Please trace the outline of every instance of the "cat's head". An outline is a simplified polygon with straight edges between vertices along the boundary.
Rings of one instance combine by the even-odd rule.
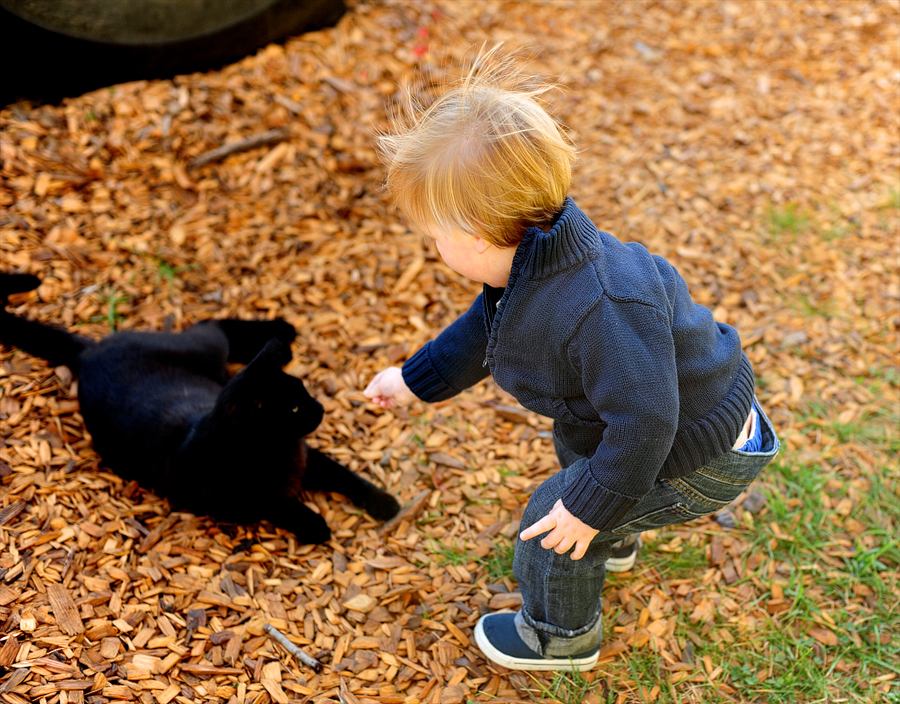
[[[322,405],[311,396],[300,379],[284,372],[281,367],[290,356],[285,354],[286,345],[273,337],[251,362],[228,382],[218,398],[216,412],[226,431],[230,428],[239,433],[252,432],[260,441],[269,438],[287,441],[310,434],[321,423],[324,413]]]

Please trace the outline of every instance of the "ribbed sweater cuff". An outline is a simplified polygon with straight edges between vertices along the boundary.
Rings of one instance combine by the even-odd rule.
[[[458,391],[446,383],[437,372],[431,360],[429,352],[430,343],[424,346],[405,362],[402,368],[402,373],[404,381],[412,392],[420,399],[426,402],[440,401],[455,395]]]
[[[618,526],[627,513],[638,503],[639,499],[635,499],[610,490],[597,483],[586,464],[584,470],[575,482],[570,485],[562,498],[563,504],[570,513],[599,532],[607,532]]]

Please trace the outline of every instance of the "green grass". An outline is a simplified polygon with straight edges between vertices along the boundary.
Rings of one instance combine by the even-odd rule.
[[[841,421],[839,413],[827,404],[817,399],[807,402],[803,412],[807,424],[821,428],[822,432],[834,437],[839,443],[860,442],[894,455],[900,450],[898,443],[900,436],[896,429],[900,426],[900,417],[895,408],[870,406],[851,421]],[[873,395],[886,393],[881,385],[875,384]],[[823,426],[822,421],[827,421]]]
[[[194,269],[195,265],[178,266],[174,266],[159,258],[157,265],[157,270],[156,279],[168,282],[170,296],[174,291],[174,283],[177,277],[182,273]]]
[[[763,647],[742,649],[733,656],[729,668],[732,684],[748,695],[764,696],[767,704],[827,700],[841,693],[848,701],[873,702],[870,680],[883,674],[900,674],[900,640],[897,633],[900,622],[896,577],[900,561],[900,548],[896,537],[900,521],[900,506],[882,478],[870,481],[864,494],[857,493],[852,517],[869,525],[851,546],[844,518],[833,506],[851,494],[844,482],[837,490],[827,482],[835,476],[830,467],[814,462],[803,464],[784,459],[773,464],[769,483],[766,521],[759,521],[755,540],[749,551],[769,556],[756,574],[769,574],[769,560],[776,566],[791,566],[782,576],[784,596],[791,607],[763,625],[756,635]],[[836,428],[847,440],[869,436],[869,423],[852,428]],[[835,635],[837,643],[821,643],[810,635],[810,629],[824,627]],[[866,607],[858,607],[860,589],[870,594]],[[891,634],[888,643],[881,643],[883,633]],[[767,674],[762,680],[756,675],[765,670]]]
[[[900,189],[895,188],[891,188],[885,202],[881,207],[883,209],[891,209],[900,210]]]
[[[769,228],[774,235],[783,236],[788,235],[791,242],[800,233],[810,226],[809,216],[795,203],[790,203],[779,209],[773,206],[768,209],[767,216]]]
[[[435,538],[429,538],[427,542],[427,551],[443,564],[459,565],[465,566],[474,561],[486,569],[488,583],[494,583],[500,581],[505,577],[512,577],[512,565],[514,553],[514,542],[498,536],[496,546],[487,557],[481,558],[476,557],[469,552],[464,545],[457,543],[449,545]]]
[[[831,318],[836,317],[836,302],[831,297],[820,297],[797,291],[793,291],[791,299],[791,307],[804,315],[808,317],[814,317]]]
[[[487,578],[490,583],[495,583],[501,581],[505,576],[513,580],[513,572],[512,570],[515,545],[513,541],[497,538],[494,549],[487,557],[478,559],[479,564],[483,565],[487,571]]]
[[[118,305],[129,300],[127,296],[120,296],[116,290],[111,288],[107,292],[100,294],[102,302],[107,306],[107,312],[105,316],[95,316],[91,318],[91,322],[107,321],[111,333],[115,332],[119,321],[125,319],[118,311]]]
[[[464,546],[455,545],[451,546],[447,545],[435,538],[429,538],[427,542],[429,546],[429,552],[440,560],[443,564],[460,565],[465,565],[473,559],[466,550]]]
[[[585,677],[584,673],[576,672],[558,672],[553,674],[551,682],[547,683],[531,675],[532,682],[535,688],[537,696],[532,695],[535,701],[545,701],[550,699],[568,704],[580,704],[589,692],[599,699],[602,704],[614,704],[616,697],[615,693],[611,691],[604,693],[599,682],[592,681]]]
[[[646,541],[640,553],[639,562],[635,569],[639,570],[648,567],[654,567],[667,579],[678,579],[694,575],[708,565],[705,547],[684,542],[678,546],[677,551],[671,552],[657,549],[662,544],[668,542],[666,534],[662,534],[656,541]]]

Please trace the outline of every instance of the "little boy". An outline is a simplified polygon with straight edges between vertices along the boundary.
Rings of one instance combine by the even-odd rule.
[[[754,397],[754,373],[734,328],[715,322],[709,310],[692,302],[685,283],[672,265],[635,243],[623,243],[597,228],[567,195],[576,150],[539,102],[540,92],[504,87],[508,67],[498,65],[495,71],[476,70],[394,134],[380,138],[388,161],[387,183],[399,207],[419,231],[433,239],[442,258],[452,270],[485,285],[470,309],[399,367],[384,369],[368,385],[364,394],[385,409],[416,400],[431,402],[447,399],[492,374],[497,384],[533,411],[552,418],[555,449],[563,469],[536,488],[523,515],[513,568],[524,601],[520,612],[485,614],[476,626],[475,639],[487,659],[508,668],[525,670],[590,669],[597,661],[602,634],[601,597],[606,569],[631,569],[642,531],[685,521],[720,510],[737,497],[774,457],[780,443]]]

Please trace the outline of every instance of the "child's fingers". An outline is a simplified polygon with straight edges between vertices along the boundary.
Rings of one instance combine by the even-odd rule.
[[[558,540],[553,548],[556,553],[562,555],[569,551],[575,544],[575,541],[568,536],[564,536]]]
[[[541,547],[545,549],[552,549],[556,546],[557,538],[552,531],[544,537],[540,542]]]
[[[556,527],[556,519],[552,516],[548,515],[532,525],[520,534],[520,538],[523,540],[528,540]]]
[[[563,538],[553,547],[553,551],[558,555],[564,555],[571,550],[574,543],[567,538]]]
[[[378,396],[382,395],[383,379],[387,370],[383,370],[374,376],[368,384],[363,392],[368,397]]]
[[[572,560],[579,560],[583,558],[590,544],[591,540],[581,540],[576,543],[575,549],[570,556]]]

